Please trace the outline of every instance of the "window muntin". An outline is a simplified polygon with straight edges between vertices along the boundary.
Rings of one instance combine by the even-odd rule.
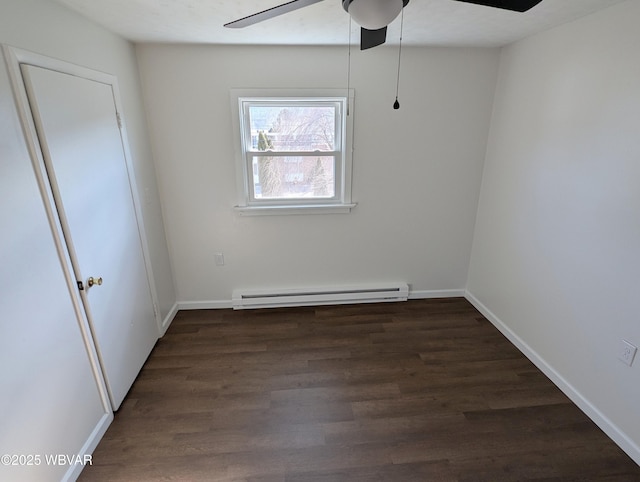
[[[350,172],[345,172],[351,165],[347,156],[346,141],[347,135],[346,96],[301,96],[297,97],[275,96],[247,96],[237,95],[242,165],[244,200],[238,207],[242,209],[254,207],[305,207],[332,206],[354,207],[350,202]]]

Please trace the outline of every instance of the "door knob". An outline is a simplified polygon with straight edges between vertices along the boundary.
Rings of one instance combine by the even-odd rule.
[[[102,277],[95,278],[91,277],[89,277],[87,281],[88,286],[91,287],[95,285],[99,285],[98,286],[102,285],[103,281]]]

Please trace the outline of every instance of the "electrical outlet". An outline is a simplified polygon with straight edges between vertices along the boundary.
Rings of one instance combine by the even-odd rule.
[[[214,257],[215,259],[215,264],[218,266],[224,266],[225,262],[224,261],[224,257],[223,253],[219,252],[221,253],[215,253]]]
[[[638,348],[625,340],[621,340],[618,358],[625,363],[630,366],[632,365],[635,356]]]

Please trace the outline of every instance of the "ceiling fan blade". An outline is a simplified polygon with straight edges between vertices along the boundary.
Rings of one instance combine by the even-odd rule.
[[[376,30],[372,30],[361,28],[361,41],[360,50],[364,50],[378,46],[386,42],[386,38],[387,26]]]
[[[520,12],[524,12],[532,8],[543,0],[456,0],[463,2],[470,3],[498,8]]]
[[[248,16],[225,24],[224,27],[233,28],[243,28],[281,15],[317,3],[324,0],[293,0],[288,2]]]

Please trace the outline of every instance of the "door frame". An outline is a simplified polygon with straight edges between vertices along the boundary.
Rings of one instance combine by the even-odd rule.
[[[55,204],[52,190],[49,184],[44,161],[21,70],[19,65],[26,64],[43,68],[110,85],[114,96],[114,102],[121,126],[120,131],[126,168],[133,202],[138,234],[140,239],[147,280],[149,285],[155,321],[159,338],[163,333],[163,329],[150,255],[139,193],[129,145],[121,98],[117,77],[110,74],[7,45],[2,45],[17,108],[30,155],[41,193],[46,205],[51,226],[57,243],[60,242],[65,252],[59,254],[63,262],[70,261],[68,267],[73,267],[66,246],[61,225],[54,208],[49,212]],[[72,268],[67,274],[71,276],[71,281],[76,287],[76,280]]]

